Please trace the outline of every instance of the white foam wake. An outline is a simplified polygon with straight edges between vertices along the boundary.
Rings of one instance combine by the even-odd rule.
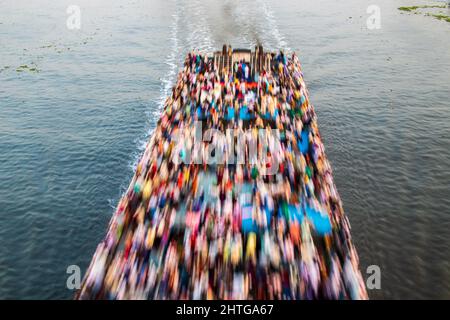
[[[287,41],[283,35],[281,33],[278,28],[275,17],[272,10],[270,8],[267,4],[266,1],[261,0],[257,0],[257,2],[258,6],[262,9],[264,16],[265,21],[267,22],[268,30],[270,30],[270,34],[273,38],[275,43],[276,43],[277,48],[268,48],[271,49],[275,49],[277,50],[282,49],[286,51],[291,51],[290,47],[288,46]]]

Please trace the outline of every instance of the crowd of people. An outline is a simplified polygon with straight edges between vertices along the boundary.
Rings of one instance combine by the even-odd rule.
[[[110,223],[108,233],[97,249],[77,297],[81,299],[367,299],[367,294],[359,269],[358,257],[351,240],[349,223],[344,213],[318,129],[315,112],[309,101],[299,60],[294,53],[290,58],[281,52],[274,56],[270,70],[253,71],[245,61],[236,62],[231,70],[217,70],[213,60],[192,51],[187,57],[155,130],[139,163],[129,188],[120,201]],[[219,133],[203,138],[208,130]]]

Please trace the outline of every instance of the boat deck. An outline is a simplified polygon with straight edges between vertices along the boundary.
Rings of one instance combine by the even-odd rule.
[[[265,52],[261,46],[251,50],[234,50],[224,45],[223,51],[207,56],[191,53],[186,57],[184,69],[180,73],[171,96],[167,100],[156,129],[149,141],[128,189],[120,201],[109,225],[105,239],[99,244],[76,298],[81,299],[367,299],[367,293],[359,268],[358,257],[351,238],[350,225],[344,211],[318,129],[317,118],[309,98],[298,57]]]

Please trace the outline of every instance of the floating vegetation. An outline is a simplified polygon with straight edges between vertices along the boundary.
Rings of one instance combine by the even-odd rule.
[[[38,49],[52,49],[57,53],[59,54],[65,51],[69,51],[73,49],[71,48],[66,45],[62,43],[51,43],[51,44],[39,46]],[[94,39],[94,37],[90,36],[79,41],[81,42],[72,43],[73,46],[81,45],[85,45],[89,43],[89,41]]]
[[[60,54],[64,52],[65,51],[69,51],[72,49],[69,47],[67,47],[63,44],[51,44],[47,45],[44,45],[37,48],[40,49],[52,49],[58,54]]]
[[[445,5],[431,5],[413,6],[405,7],[407,6],[400,7],[397,9],[401,11],[413,13],[417,15],[423,13],[418,9],[443,9],[447,7],[447,5],[443,4]],[[443,11],[439,11],[439,14],[431,13],[424,13],[425,16],[431,16],[439,20],[443,20],[449,22],[450,22],[450,16],[446,15],[443,14]]]
[[[403,11],[409,12],[414,11],[418,9],[438,8],[446,8],[446,5],[423,5],[421,6],[408,6],[410,7],[403,6],[398,8],[398,10]]]
[[[29,66],[25,64],[20,66],[16,68],[16,72],[20,73],[23,72],[27,72],[36,73],[40,72],[40,71],[34,63],[31,63],[33,64]]]
[[[445,15],[441,14],[431,14],[431,16],[432,16],[439,20],[443,20],[447,22],[450,22],[450,16]]]
[[[418,6],[412,6],[410,7],[399,7],[398,10],[410,12],[415,10],[419,8]]]

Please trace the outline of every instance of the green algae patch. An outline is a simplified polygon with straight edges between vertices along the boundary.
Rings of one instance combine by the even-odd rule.
[[[20,65],[20,66],[16,68],[16,72],[19,73],[25,72],[36,73],[40,72],[36,65],[33,65],[29,66],[25,64],[26,65]]]
[[[430,15],[432,16],[439,20],[443,20],[450,23],[450,16],[445,15],[441,14],[434,14]]]
[[[413,6],[409,7],[399,7],[398,10],[403,11],[410,12],[415,10],[419,8],[418,6]]]
[[[442,9],[447,8],[447,5],[443,4],[445,5],[432,5],[412,6],[407,6],[399,7],[398,10],[402,11],[401,13],[405,12],[410,13],[417,15],[418,14],[422,14],[425,16],[431,16],[439,20],[450,22],[450,16],[443,14],[443,11],[439,11],[438,13],[434,13],[428,12],[424,13],[419,10],[420,9]]]
[[[410,7],[405,6],[399,7],[398,10],[403,11],[409,12],[414,11],[418,9],[422,9],[437,8],[446,8],[446,5],[424,5],[420,6],[408,6]]]

